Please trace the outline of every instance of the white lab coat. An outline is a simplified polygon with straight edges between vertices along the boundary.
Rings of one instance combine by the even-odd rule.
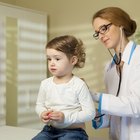
[[[102,98],[100,100],[100,109],[102,114],[104,113],[110,116],[109,124],[110,130],[110,139],[113,140],[140,140],[140,45],[136,45],[136,47],[132,53],[132,50],[134,42],[130,41],[127,45],[123,53],[122,57],[122,61],[124,61],[124,63],[122,73],[122,79],[120,91],[118,97],[116,97],[116,95],[118,87],[119,75],[118,75],[116,70],[116,66],[111,64],[111,62],[107,67],[105,73],[105,81],[107,92],[108,94],[102,94]]]

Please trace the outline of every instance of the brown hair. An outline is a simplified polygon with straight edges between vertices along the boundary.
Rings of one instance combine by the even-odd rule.
[[[83,45],[83,43],[80,39],[76,39],[74,36],[68,35],[63,35],[65,36],[60,36],[53,39],[47,43],[46,48],[47,49],[49,48],[54,49],[58,51],[60,51],[64,53],[65,53],[69,60],[72,56],[76,56],[78,59],[78,60],[74,67],[81,68],[83,67],[85,63],[85,59],[86,55],[85,53],[85,49]]]
[[[118,26],[122,26],[125,34],[127,38],[128,37],[131,36],[135,31],[137,27],[136,22],[130,18],[130,17],[125,11],[120,8],[116,7],[109,7],[102,9],[98,11],[93,15],[92,22],[93,23],[96,18],[99,17],[103,19],[105,19],[109,21],[115,25]]]

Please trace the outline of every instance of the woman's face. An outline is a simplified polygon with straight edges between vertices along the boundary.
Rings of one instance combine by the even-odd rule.
[[[120,27],[116,26],[109,21],[98,17],[99,18],[95,18],[93,22],[93,27],[95,31],[96,35],[97,37],[98,35],[98,38],[104,45],[107,49],[112,49],[116,50],[119,46],[120,42],[120,36],[121,32]]]

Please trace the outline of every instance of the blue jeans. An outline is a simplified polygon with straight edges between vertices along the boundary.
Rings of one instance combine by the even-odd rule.
[[[55,128],[51,126],[46,126],[48,125],[44,126],[43,130],[39,133],[33,138],[31,139],[34,140],[88,140],[88,136],[86,132],[84,132],[86,131],[80,128],[70,129],[61,129]]]

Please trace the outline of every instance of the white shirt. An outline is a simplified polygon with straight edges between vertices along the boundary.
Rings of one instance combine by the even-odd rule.
[[[54,127],[63,128],[70,126],[71,124],[78,123],[83,123],[83,122],[92,120],[95,116],[95,109],[93,101],[87,86],[84,81],[77,77],[78,76],[73,76],[71,80],[67,83],[61,84],[55,84],[53,81],[53,77],[51,77],[42,81],[40,87],[36,104],[36,112],[40,115],[42,112],[50,109],[58,111],[62,111],[64,113],[65,119],[64,123],[52,122],[52,124]]]
[[[131,57],[131,52],[133,45],[134,42],[130,41],[125,48],[122,58],[122,62],[123,60],[124,62],[122,73],[122,79],[120,91],[118,97],[116,97],[117,90],[118,86],[119,77],[116,71],[116,66],[114,65],[111,66],[111,63],[107,68],[105,74],[105,82],[108,94],[102,94],[101,102],[100,103],[101,109],[101,113],[103,113],[111,115],[110,118],[110,136],[111,140],[139,140],[140,138],[140,47],[138,44],[136,47],[133,52]]]

